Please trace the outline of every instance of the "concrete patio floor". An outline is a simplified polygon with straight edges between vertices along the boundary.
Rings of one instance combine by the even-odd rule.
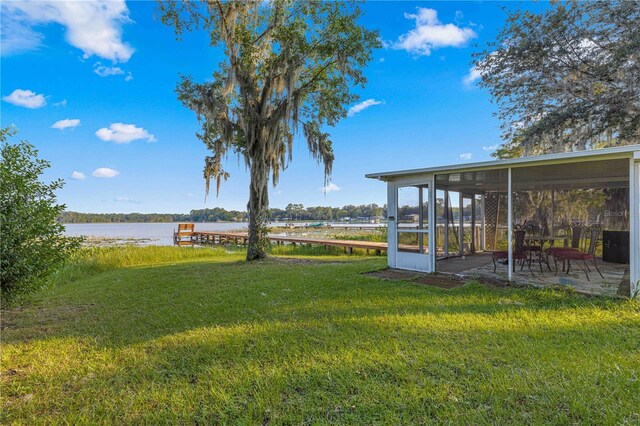
[[[542,287],[565,286],[571,287],[579,292],[588,294],[612,296],[629,296],[630,289],[629,270],[629,265],[605,262],[597,259],[597,264],[605,279],[601,278],[597,271],[590,265],[589,279],[588,281],[585,272],[573,262],[569,274],[562,271],[562,265],[558,265],[557,275],[552,261],[550,272],[546,264],[542,264],[542,274],[540,270],[540,265],[534,260],[531,265],[533,277],[526,264],[522,270],[520,264],[516,265],[516,270],[513,275],[513,281],[522,284],[527,284]],[[508,280],[508,266],[502,263],[497,263],[497,268],[494,274],[491,253],[487,252],[466,256],[438,260],[435,269],[439,272],[456,274],[465,277],[482,277],[494,279]]]

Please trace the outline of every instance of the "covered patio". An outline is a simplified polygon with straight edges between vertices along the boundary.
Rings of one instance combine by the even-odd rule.
[[[640,210],[640,145],[450,166],[371,174],[366,176],[386,181],[388,190],[388,263],[391,268],[450,273],[467,276],[479,276],[541,286],[569,286],[578,291],[592,294],[632,296],[636,294],[640,278],[638,249],[640,237],[638,214]]]

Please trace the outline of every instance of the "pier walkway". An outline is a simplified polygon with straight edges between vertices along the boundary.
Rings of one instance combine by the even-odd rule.
[[[279,244],[306,245],[319,245],[327,247],[343,247],[346,252],[350,253],[355,249],[363,249],[367,251],[375,251],[376,254],[381,254],[382,251],[387,251],[387,243],[349,240],[322,239],[287,236],[269,235],[268,237],[271,243]],[[194,231],[174,233],[174,243],[177,245],[184,245],[201,244],[205,245],[228,244],[246,245],[248,240],[248,235],[245,233],[237,233],[210,231]]]

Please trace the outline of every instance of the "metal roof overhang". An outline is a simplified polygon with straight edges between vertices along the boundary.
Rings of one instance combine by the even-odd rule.
[[[387,181],[397,177],[404,177],[412,175],[429,174],[443,174],[459,172],[470,172],[497,169],[518,168],[522,167],[591,161],[610,159],[637,158],[640,153],[640,144],[626,146],[573,152],[549,154],[511,159],[459,164],[426,168],[385,172],[366,174],[365,177]]]

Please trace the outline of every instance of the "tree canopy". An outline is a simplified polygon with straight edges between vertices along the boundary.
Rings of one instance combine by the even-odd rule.
[[[506,25],[487,49],[475,56],[475,67],[482,77],[481,86],[488,88],[498,106],[506,145],[495,154],[499,157],[585,149],[640,142],[640,2],[636,0],[599,1],[595,2],[573,0],[568,2],[552,2],[548,10],[539,14],[524,10],[509,11]]]
[[[215,0],[196,2],[171,0],[160,2],[161,19],[166,24],[173,26],[178,38],[188,31],[202,30],[209,34],[211,46],[223,48],[226,57],[213,73],[211,82],[197,83],[189,76],[183,76],[177,87],[178,96],[184,105],[195,112],[202,126],[198,136],[213,154],[205,159],[204,175],[208,192],[210,180],[215,180],[217,192],[229,173],[223,169],[223,161],[230,152],[243,158],[251,177],[248,208],[250,218],[248,260],[264,257],[265,253],[269,178],[275,186],[281,172],[292,158],[292,148],[295,137],[298,133],[306,140],[309,151],[316,160],[324,165],[325,181],[330,177],[334,158],[331,139],[325,129],[347,115],[346,106],[358,98],[350,89],[366,84],[363,68],[371,59],[372,50],[381,45],[376,31],[368,30],[357,24],[362,12],[356,2],[284,0],[227,1]]]

